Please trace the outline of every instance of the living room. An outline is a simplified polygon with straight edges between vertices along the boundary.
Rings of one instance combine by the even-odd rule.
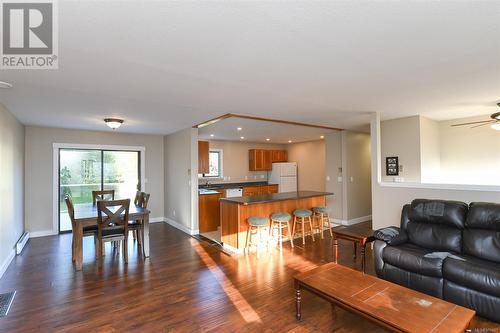
[[[500,95],[500,5],[499,1],[423,2],[363,1],[325,2],[295,1],[208,2],[70,1],[44,0],[40,2],[1,2],[3,22],[0,79],[0,181],[2,209],[0,220],[0,332],[148,332],[249,331],[436,332],[498,332],[500,328]],[[217,197],[220,237],[206,240],[200,229],[200,186],[227,183],[243,192],[244,182],[266,181],[260,192]],[[229,141],[242,147],[216,181],[209,172],[200,172],[200,141],[210,141],[209,148],[231,159]],[[298,162],[295,190],[280,190],[272,179],[272,163]],[[257,149],[267,167],[256,167]],[[287,151],[288,158],[271,156],[271,151]],[[292,142],[307,132],[312,138]],[[222,134],[230,130],[233,137],[225,140]]]

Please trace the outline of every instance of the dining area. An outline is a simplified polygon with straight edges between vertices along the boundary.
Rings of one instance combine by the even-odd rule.
[[[95,247],[96,260],[100,263],[106,254],[106,244],[110,245],[110,250],[123,256],[123,263],[128,264],[129,238],[137,245],[137,250],[145,258],[149,257],[150,250],[149,229],[149,214],[148,205],[150,197],[149,193],[137,191],[134,198],[115,199],[115,190],[104,190],[100,191],[92,191],[92,203],[86,203],[74,204],[71,194],[64,197],[72,229],[72,260],[77,271],[81,271],[83,266],[84,237],[93,237],[93,243]]]

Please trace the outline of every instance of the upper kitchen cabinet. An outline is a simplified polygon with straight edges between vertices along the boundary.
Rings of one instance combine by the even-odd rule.
[[[249,149],[249,171],[265,171],[272,170],[272,151],[263,149]]]
[[[285,150],[272,150],[271,153],[271,161],[272,163],[279,162],[288,162],[288,152]]]
[[[207,141],[198,141],[198,173],[201,174],[207,174],[210,172],[209,169],[209,142]]]

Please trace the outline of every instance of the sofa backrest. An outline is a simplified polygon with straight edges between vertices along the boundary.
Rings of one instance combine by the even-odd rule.
[[[406,222],[406,229],[410,242],[422,247],[438,251],[448,251],[460,253],[462,248],[462,235],[468,210],[466,203],[455,201],[418,199],[414,199],[411,204],[408,213],[408,218]]]
[[[469,212],[465,224],[465,228],[463,234],[463,252],[479,258],[497,262],[500,262],[500,204],[479,202],[475,202],[470,204]]]

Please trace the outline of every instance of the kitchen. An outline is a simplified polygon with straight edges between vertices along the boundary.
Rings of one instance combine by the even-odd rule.
[[[240,251],[243,245],[228,239],[236,232],[230,231],[231,235],[224,235],[224,223],[221,218],[222,204],[229,204],[229,200],[243,200],[247,198],[276,199],[268,195],[282,193],[297,193],[297,191],[312,191],[325,192],[325,152],[324,135],[335,130],[330,128],[321,128],[302,125],[270,122],[259,120],[234,118],[226,119],[199,129],[198,153],[199,185],[199,229],[200,235],[233,250]],[[230,225],[234,225],[236,218],[231,217]],[[238,221],[240,225],[247,224],[243,221]],[[244,234],[244,227],[239,233]]]

